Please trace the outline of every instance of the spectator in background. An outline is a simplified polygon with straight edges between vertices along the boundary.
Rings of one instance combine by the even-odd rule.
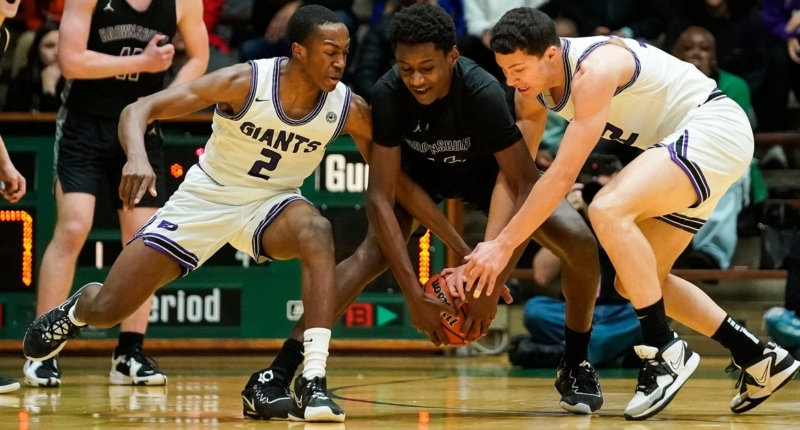
[[[65,83],[60,70],[57,57],[59,32],[59,22],[49,20],[44,22],[35,34],[35,37],[27,55],[27,64],[10,83],[4,108],[5,111],[22,112],[56,112],[61,105],[60,95]]]
[[[445,10],[453,19],[456,25],[456,33],[458,37],[462,36],[466,31],[466,25],[464,15],[464,8],[462,0],[431,0],[433,4],[437,4]],[[383,19],[386,14],[386,9],[393,0],[375,0],[371,2],[373,6],[368,25],[373,26]]]
[[[18,39],[13,58],[11,74],[12,78],[16,77],[20,70],[27,65],[28,53],[32,45],[36,32],[45,21],[52,20],[60,22],[66,0],[21,0],[20,10],[20,14],[28,30],[22,34]]]
[[[738,215],[749,202],[750,184],[750,175],[749,170],[727,190],[705,224],[692,239],[692,250],[687,256],[686,263],[691,269],[728,269],[738,241],[737,226]],[[717,63],[716,46],[714,36],[708,31],[700,27],[693,26],[685,30],[679,37],[673,48],[672,53],[675,57],[694,65],[707,76],[715,80],[719,89],[741,107],[751,120],[751,125],[754,123],[749,89],[746,82],[741,78],[718,68]]]
[[[383,3],[382,18],[369,26],[369,29],[362,42],[354,62],[352,87],[356,94],[360,95],[369,103],[371,99],[372,88],[378,80],[395,65],[394,51],[388,39],[388,30],[395,13],[404,7],[419,3],[437,4],[437,0],[388,0],[375,3]]]
[[[562,13],[576,22],[581,34],[588,36],[595,35],[615,35],[621,37],[643,39],[651,41],[660,37],[666,30],[667,13],[661,0],[563,0],[554,2],[554,6],[559,6]],[[547,9],[543,8],[544,12],[553,15]]]
[[[760,13],[756,8],[757,0],[679,0],[677,12],[672,15],[667,34],[667,46],[673,46],[684,31],[691,26],[698,26],[706,29],[712,34],[716,42],[717,61],[719,68],[742,78],[747,82],[750,92],[754,95],[764,87],[766,71],[767,30]],[[757,116],[763,118],[769,113],[757,110]]]
[[[491,39],[492,29],[498,20],[509,10],[519,7],[539,8],[548,2],[548,0],[507,0],[503,1],[491,0],[463,0],[466,24],[467,34],[460,38],[458,45],[460,54],[474,61],[485,70],[491,74],[501,83],[505,83],[505,77],[495,60],[495,56],[489,45]]]
[[[351,35],[351,43],[350,52],[355,53],[355,36],[357,28],[357,23],[352,11],[353,0],[297,0],[293,1],[279,0],[254,0],[252,14],[252,22],[255,33],[262,36],[243,42],[239,48],[240,60],[243,62],[256,59],[277,57],[290,55],[290,45],[286,38],[288,20],[299,7],[313,4],[325,7],[333,11],[341,18]]]
[[[768,69],[769,94],[764,102],[773,109],[774,114],[763,129],[770,130],[782,130],[787,128],[787,97],[790,90],[794,92],[796,98],[800,100],[800,42],[798,38],[800,27],[800,0],[763,0],[763,18],[770,34],[770,43]]]

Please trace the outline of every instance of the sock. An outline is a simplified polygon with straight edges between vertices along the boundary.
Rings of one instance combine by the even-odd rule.
[[[303,343],[295,339],[287,339],[276,357],[269,367],[272,371],[275,379],[287,385],[291,382],[294,375],[299,367],[303,363],[304,355],[304,348]]]
[[[329,354],[328,349],[331,336],[331,329],[319,328],[305,329],[304,336],[304,368],[302,374],[304,378],[309,379],[316,377],[325,377],[326,360]]]
[[[634,309],[640,322],[643,336],[643,343],[661,349],[674,338],[666,316],[663,298],[653,304],[640,309]]]
[[[70,319],[71,323],[77,326],[81,327],[86,325],[86,323],[79,321],[75,315],[75,310],[77,305],[77,301],[76,300],[75,305],[72,306],[68,312],[68,318]]]
[[[592,330],[590,329],[584,333],[574,331],[565,325],[565,351],[564,356],[565,360],[568,365],[577,365],[588,359],[588,349]]]
[[[119,341],[118,345],[115,350],[115,357],[126,353],[134,349],[142,350],[144,339],[144,334],[140,333],[132,332],[120,332],[119,337]]]
[[[745,365],[762,355],[765,345],[745,328],[728,315],[711,338],[730,350],[737,364],[741,366]]]

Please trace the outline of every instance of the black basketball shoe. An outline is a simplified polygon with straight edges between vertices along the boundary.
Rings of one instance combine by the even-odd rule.
[[[30,386],[39,387],[61,387],[61,374],[58,363],[58,354],[48,359],[39,362],[27,360],[24,366],[23,370],[25,377],[25,383]]]
[[[343,422],[345,419],[345,414],[343,410],[327,396],[326,392],[327,388],[326,377],[315,377],[309,380],[301,375],[295,379],[294,390],[294,397],[289,414],[289,419],[296,421],[319,422]]]
[[[243,403],[243,413],[245,417],[263,420],[287,420],[293,401],[287,383],[276,378],[272,369],[266,368],[251,375],[249,380],[241,394]]]
[[[23,352],[27,359],[34,361],[42,361],[57,355],[65,345],[67,341],[77,336],[80,331],[84,326],[80,326],[73,324],[69,317],[69,313],[83,292],[89,287],[102,287],[101,283],[89,283],[80,289],[63,303],[57,307],[45,313],[34,320],[28,329],[23,340]]]
[[[19,382],[15,379],[9,378],[2,376],[0,376],[0,394],[9,393],[18,390],[20,386]]]
[[[145,354],[139,348],[134,348],[124,353],[117,356],[116,351],[112,354],[112,366],[109,375],[109,382],[116,385],[136,385],[159,386],[167,385],[167,377],[163,372],[159,370],[156,361],[151,357]]]
[[[557,378],[554,385],[556,389],[562,397],[560,405],[563,409],[576,414],[591,414],[597,412],[601,407],[603,403],[603,398],[601,388],[598,380],[597,373],[591,364],[586,360],[576,365],[568,365],[562,357],[557,372]]]

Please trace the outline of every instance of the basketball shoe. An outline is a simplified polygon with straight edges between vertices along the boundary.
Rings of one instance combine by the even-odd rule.
[[[769,398],[772,394],[794,378],[800,368],[800,362],[796,361],[786,350],[778,346],[773,342],[769,342],[764,346],[763,355],[744,365],[740,365],[733,361],[734,369],[740,369],[741,373],[736,385],[740,392],[731,400],[730,408],[735,413],[741,413],[751,410]]]
[[[89,287],[102,287],[101,283],[89,283],[80,289],[59,306],[43,314],[34,320],[25,334],[23,341],[23,352],[27,359],[34,361],[41,361],[55,356],[65,345],[67,341],[77,336],[83,326],[75,325],[69,315],[82,293]]]
[[[42,361],[26,361],[23,370],[25,376],[24,380],[27,385],[37,387],[61,387],[61,374],[58,362],[58,355]]]
[[[9,393],[18,390],[20,386],[19,382],[15,379],[5,377],[0,375],[0,394]]]
[[[634,347],[637,354],[643,361],[639,374],[638,381],[634,396],[624,411],[624,415],[627,420],[644,420],[656,414],[666,407],[672,400],[691,374],[696,370],[700,360],[700,356],[692,351],[685,342],[675,335],[674,339],[660,349],[645,345],[638,345]]]
[[[134,348],[118,356],[116,349],[112,354],[112,366],[109,375],[109,379],[110,383],[118,385],[135,385],[162,386],[167,383],[167,377],[163,372],[159,370],[155,360],[142,352],[139,348]]]
[[[294,390],[294,397],[289,414],[289,419],[296,421],[323,422],[343,422],[345,419],[345,414],[343,410],[327,396],[326,392],[327,388],[326,377],[315,377],[309,380],[301,375],[295,379]]]
[[[281,381],[275,378],[273,371],[268,368],[252,374],[242,393],[243,409],[244,416],[254,419],[268,420],[272,419],[281,420],[286,420],[293,403],[291,394],[287,385]]]
[[[562,397],[560,405],[563,409],[576,414],[591,414],[597,412],[603,404],[603,398],[600,385],[598,380],[597,373],[591,364],[586,360],[576,365],[568,366],[566,360],[562,358],[558,366],[557,377],[555,384],[556,389]]]

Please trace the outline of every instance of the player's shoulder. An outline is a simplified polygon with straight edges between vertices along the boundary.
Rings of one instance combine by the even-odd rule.
[[[401,80],[397,66],[395,65],[380,78],[378,80],[373,87],[372,94],[373,99],[376,99],[376,96],[381,97],[388,97],[401,94],[403,89],[405,88],[405,84]]]
[[[465,92],[470,93],[477,92],[487,87],[494,86],[501,87],[497,79],[471,59],[460,55],[457,61],[454,75],[458,77],[463,83]]]

